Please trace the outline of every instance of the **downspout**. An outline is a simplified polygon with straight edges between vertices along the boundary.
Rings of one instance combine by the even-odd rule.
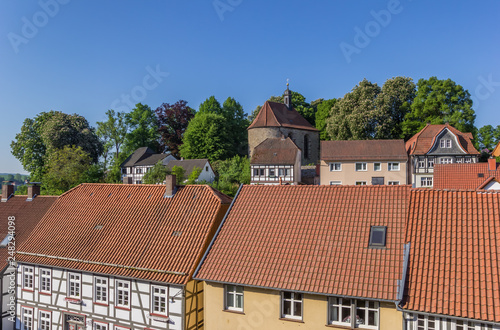
[[[405,311],[404,310],[401,306],[402,301],[404,297],[404,292],[406,281],[407,273],[409,258],[410,247],[410,243],[406,243],[408,244],[404,244],[403,260],[402,279],[398,280],[397,293],[397,301],[395,302],[396,308],[396,310],[401,311],[403,315],[403,325],[402,329],[406,329],[406,324],[404,315]]]

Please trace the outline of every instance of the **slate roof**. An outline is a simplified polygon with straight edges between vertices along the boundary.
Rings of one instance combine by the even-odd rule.
[[[286,104],[266,101],[254,120],[248,128],[249,129],[260,127],[280,127],[293,128],[314,131],[319,131],[313,126],[294,109],[288,109]]]
[[[148,147],[141,147],[136,150],[119,166],[123,167],[144,166],[151,166],[156,164],[160,160],[162,160],[169,155],[167,154],[158,154]]]
[[[172,170],[173,167],[176,166],[182,167],[185,171],[184,175],[187,179],[191,173],[194,169],[196,167],[201,168],[199,169],[204,170],[204,168],[208,161],[208,159],[186,159],[182,160],[172,160],[166,165],[167,169]],[[210,162],[209,165],[211,167]]]
[[[164,185],[87,184],[82,184],[60,196],[32,234],[19,249],[17,259],[21,262],[78,270],[88,272],[136,278],[153,281],[180,284],[185,284],[190,278],[219,223],[223,217],[231,199],[208,186],[200,185],[180,187],[172,198],[164,198],[165,189]]]
[[[402,276],[403,250],[405,223],[410,186],[283,186],[245,185],[241,189],[206,257],[195,277],[201,280],[287,290],[395,301],[397,293],[397,280]],[[387,249],[368,249],[370,229],[372,225],[387,226]]]
[[[434,165],[434,182],[433,187],[436,189],[442,189],[469,190],[482,189],[487,181],[491,181],[492,178],[498,181],[500,180],[500,164],[495,164],[495,170],[490,171],[489,168],[488,163],[464,163],[460,164],[438,164]]]
[[[300,150],[290,138],[282,139],[284,138],[268,138],[261,143],[255,148],[250,162],[251,164],[268,165],[294,165],[297,159],[297,155]]]
[[[30,202],[27,201],[28,196],[15,195],[6,202],[0,202],[0,241],[4,239],[8,233],[8,217],[15,216],[15,248],[19,247],[28,237],[31,232],[56,200],[57,200],[57,196],[37,196]],[[7,265],[8,252],[8,248],[0,248],[0,270],[4,269]]]
[[[411,243],[407,285],[407,293],[404,306],[407,310],[494,322],[500,322],[500,292],[499,288],[500,276],[500,253],[500,193],[465,191],[445,191],[424,189],[412,191],[411,196],[408,228],[406,240]]]
[[[471,141],[473,138],[472,133],[462,133],[447,123],[443,125],[434,125],[428,124],[419,132],[409,139],[406,143],[405,147],[409,155],[423,155],[429,152],[434,144],[436,138],[443,129],[447,128],[456,136],[461,146],[468,154],[479,155],[479,152],[476,150]]]
[[[321,141],[321,154],[320,159],[323,160],[397,160],[407,161],[408,157],[405,148],[404,140],[349,140],[345,141]]]

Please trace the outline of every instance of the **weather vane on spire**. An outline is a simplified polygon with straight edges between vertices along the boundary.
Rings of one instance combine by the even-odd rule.
[[[287,77],[286,81],[287,79],[287,81],[286,85],[288,89],[289,85],[289,80]]]

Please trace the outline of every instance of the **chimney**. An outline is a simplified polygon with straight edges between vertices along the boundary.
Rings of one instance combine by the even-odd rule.
[[[7,202],[7,201],[14,193],[14,186],[12,181],[3,181],[2,190],[2,195],[1,202]]]
[[[488,160],[488,169],[491,171],[495,171],[496,169],[496,159],[492,157],[491,156]]]
[[[176,183],[176,176],[174,175],[167,175],[166,178],[165,183],[166,181],[166,188],[165,192],[164,197],[168,198],[173,197],[176,192],[177,188]]]
[[[132,177],[123,177],[123,184],[132,184]]]
[[[28,196],[27,201],[32,201],[36,196],[40,195],[41,184],[38,182],[30,182],[32,183],[28,183],[28,188],[27,193],[28,191]]]

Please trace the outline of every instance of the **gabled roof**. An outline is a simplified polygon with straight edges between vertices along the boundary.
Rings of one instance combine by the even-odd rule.
[[[319,131],[313,126],[294,109],[288,109],[286,105],[281,103],[266,101],[254,120],[248,128],[248,129],[262,127],[280,127],[293,128],[314,131]]]
[[[172,170],[173,167],[176,166],[182,167],[185,171],[184,175],[187,179],[191,173],[194,169],[196,167],[201,168],[199,169],[204,170],[204,168],[208,161],[210,168],[211,166],[208,160],[209,159],[185,159],[183,160],[172,160],[166,165],[167,169]]]
[[[401,160],[406,161],[408,158],[405,148],[404,140],[358,140],[336,141],[321,141],[321,155],[320,159],[325,161],[332,160]]]
[[[402,278],[404,233],[410,186],[282,186],[244,185],[240,190],[206,257],[194,278],[202,280],[283,290],[287,290],[395,301],[397,289],[397,280]],[[387,226],[387,249],[368,249],[370,227],[376,226]]]
[[[4,239],[8,233],[8,217],[15,217],[14,225],[15,229],[15,247],[18,248],[28,237],[31,232],[56,200],[57,200],[57,196],[37,196],[30,202],[27,201],[28,196],[15,195],[6,202],[0,202],[0,241]],[[8,250],[7,248],[0,248],[0,270],[7,266]]]
[[[438,164],[434,165],[434,180],[433,187],[436,189],[461,189],[472,190],[484,188],[485,183],[492,181],[489,179],[500,179],[500,164],[496,164],[496,170],[489,171],[488,163],[464,163],[462,164]]]
[[[145,166],[155,165],[159,160],[162,160],[169,155],[167,154],[158,154],[154,152],[151,148],[147,147],[142,147],[135,150],[120,166],[122,167]]]
[[[459,143],[462,148],[467,154],[478,155],[479,153],[473,145],[471,141],[473,138],[472,133],[462,133],[447,123],[443,125],[435,125],[427,124],[423,129],[408,140],[405,145],[408,155],[423,155],[429,152],[433,146],[438,135],[445,129],[447,129],[456,136]]]
[[[231,199],[208,186],[198,185],[180,187],[172,198],[165,198],[165,185],[87,184],[82,184],[60,196],[29,238],[18,250],[17,260],[21,262],[72,269],[82,271],[143,279],[146,280],[179,284],[185,284],[190,278],[210,239],[226,211]]]
[[[492,156],[495,157],[500,157],[500,141],[496,146],[492,152]]]
[[[250,162],[251,164],[266,165],[294,165],[297,159],[297,154],[301,151],[290,138],[268,138],[261,143],[255,148]]]
[[[406,241],[411,243],[408,274],[407,289],[404,306],[407,310],[494,322],[500,322],[500,293],[499,288],[500,238],[500,193],[464,191],[416,190],[411,193],[408,227]]]

